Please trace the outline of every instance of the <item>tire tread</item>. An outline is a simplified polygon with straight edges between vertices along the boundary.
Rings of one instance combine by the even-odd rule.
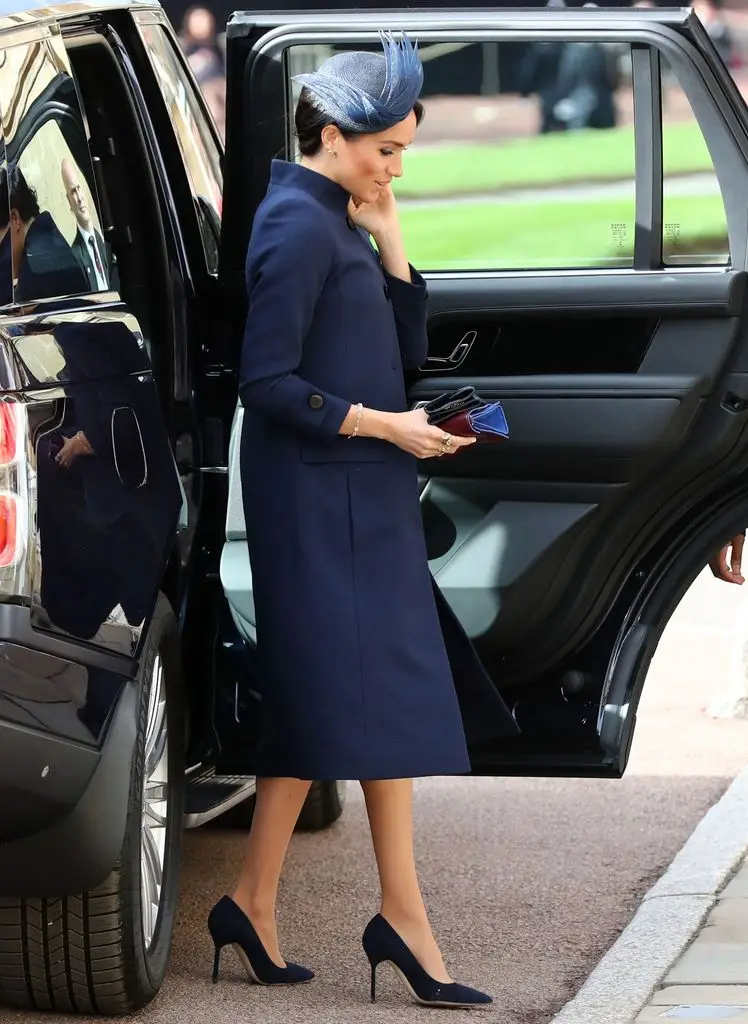
[[[154,996],[158,986],[152,983],[148,992],[140,991],[133,983],[133,953],[128,947],[125,923],[139,908],[132,905],[140,898],[122,865],[128,850],[127,832],[119,862],[103,882],[88,892],[62,898],[24,898],[0,897],[0,1005],[21,1009],[104,1015],[124,1015],[137,1010]],[[138,727],[144,731],[148,701],[140,700]],[[132,824],[132,805],[128,817],[128,832]],[[174,621],[169,607],[166,614]]]

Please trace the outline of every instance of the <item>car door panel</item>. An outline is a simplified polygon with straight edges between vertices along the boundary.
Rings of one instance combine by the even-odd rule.
[[[33,37],[5,52],[7,77],[20,66],[26,69],[2,90],[11,101],[2,111],[8,163],[18,190],[17,203],[36,203],[14,285],[13,304],[4,306],[1,332],[4,351],[2,390],[22,393],[25,416],[22,439],[29,472],[25,491],[32,514],[24,534],[27,568],[24,596],[33,643],[71,649],[82,663],[119,665],[123,676],[135,667],[174,545],[183,500],[163,409],[153,376],[150,346],[139,323],[119,293],[120,273],[115,248],[122,252],[123,238],[113,231],[102,210],[87,125],[66,50],[58,26],[34,28]],[[33,227],[45,221],[49,228],[41,239],[29,245]],[[101,709],[111,697],[100,692]]]
[[[631,45],[636,139],[636,208],[632,265],[626,269],[424,270],[429,290],[429,359],[407,382],[410,407],[467,383],[504,405],[511,432],[508,440],[420,463],[421,501],[430,570],[485,667],[513,709],[522,734],[510,746],[470,751],[474,773],[620,774],[626,765],[645,671],[674,603],[732,523],[748,516],[748,324],[746,320],[746,221],[737,196],[748,189],[748,114],[698,21],[687,12],[527,11],[386,11],[347,20],[342,12],[296,15],[235,15],[228,28],[229,102],[221,276],[228,290],[238,287],[249,224],[266,186],[270,157],[293,147],[286,127],[291,108],[289,47],[375,44],[377,28],[403,29],[429,43],[463,40],[599,39]],[[668,268],[663,265],[662,138],[659,85],[660,59],[667,59],[706,138],[723,198],[733,259],[728,267]]]
[[[534,473],[559,472],[547,459],[566,456],[577,465],[577,474],[583,474],[584,459],[610,458],[611,480],[619,479],[627,464],[638,457],[664,456],[679,444],[691,423],[702,398],[708,394],[709,378],[696,376],[664,377],[631,375],[630,381],[621,376],[576,375],[499,377],[430,378],[413,386],[408,397],[414,406],[463,385],[475,385],[484,399],[502,401],[511,429],[510,441],[476,445],[459,453],[460,471],[479,477],[488,475],[512,479],[515,470],[525,477]],[[453,467],[448,463],[431,463],[435,474],[449,474]]]

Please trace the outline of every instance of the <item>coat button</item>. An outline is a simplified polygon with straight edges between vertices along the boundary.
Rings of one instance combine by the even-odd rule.
[[[317,394],[313,394],[308,398],[308,403],[311,408],[315,410],[320,409],[324,403],[324,399],[321,395]]]

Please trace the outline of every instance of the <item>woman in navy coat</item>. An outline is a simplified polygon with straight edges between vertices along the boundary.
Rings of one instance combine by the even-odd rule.
[[[515,730],[505,706],[486,678],[464,679],[463,667],[478,665],[466,638],[431,584],[420,510],[416,458],[451,456],[468,441],[429,424],[424,410],[408,411],[402,368],[419,368],[427,359],[426,285],[407,261],[390,182],[402,174],[402,159],[422,116],[420,59],[408,40],[383,37],[383,53],[338,53],[313,74],[298,76],[304,86],[295,115],[301,165],[274,160],[268,192],[256,215],[247,260],[248,314],[239,387],[244,410],[241,471],[263,681],[264,733],[257,761],[257,800],[246,860],[232,900],[225,896],[211,913],[210,926],[216,945],[215,975],[222,945],[239,944],[251,979],[265,983],[310,980],[311,972],[282,960],[275,927],[275,898],[286,849],[312,779],[357,779],[363,786],[381,882],[381,908],[363,936],[372,971],[385,959],[397,965],[415,999],[435,1005],[475,1005],[491,998],[450,981],[429,924],[416,875],[412,839],[412,777],[464,773],[470,770],[465,731],[470,726],[481,739]],[[443,629],[463,641],[458,673],[452,671]]]

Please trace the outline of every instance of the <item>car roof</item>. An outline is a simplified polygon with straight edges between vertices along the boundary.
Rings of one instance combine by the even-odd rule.
[[[158,0],[62,0],[62,2],[50,4],[39,0],[0,0],[0,35],[10,30],[36,23],[62,19],[116,9],[161,9]]]

